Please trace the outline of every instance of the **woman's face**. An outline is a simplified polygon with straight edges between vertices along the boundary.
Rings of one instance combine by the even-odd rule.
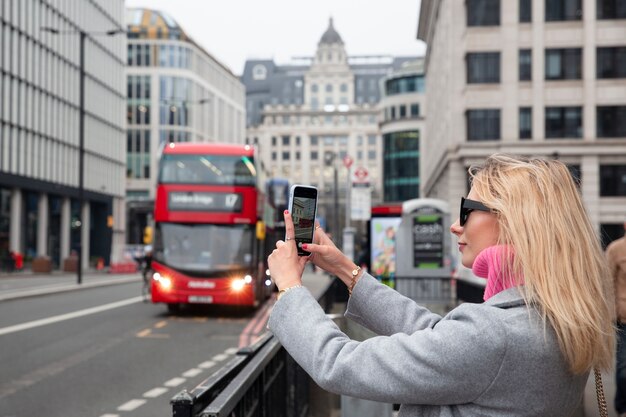
[[[450,230],[458,239],[458,246],[461,253],[461,262],[466,268],[471,268],[478,254],[484,249],[497,244],[499,233],[499,227],[495,213],[479,210],[475,210],[470,213],[464,226],[460,226],[459,218],[451,225]],[[480,201],[472,188],[466,199]]]

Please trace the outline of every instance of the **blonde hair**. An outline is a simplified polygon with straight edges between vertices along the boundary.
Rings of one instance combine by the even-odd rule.
[[[511,275],[523,279],[522,293],[528,305],[535,305],[555,330],[561,351],[575,374],[587,372],[593,367],[604,370],[611,368],[615,346],[614,307],[609,270],[597,236],[590,222],[575,184],[566,166],[555,160],[530,159],[504,154],[494,154],[488,158],[482,167],[470,168],[473,189],[484,204],[494,210],[498,217],[500,231],[499,244],[510,245],[514,252]]]

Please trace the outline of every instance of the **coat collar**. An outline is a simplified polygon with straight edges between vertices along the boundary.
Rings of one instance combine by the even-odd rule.
[[[512,287],[494,295],[490,298],[483,304],[487,305],[491,305],[502,308],[507,308],[521,306],[525,305],[525,302],[520,292],[519,287]]]

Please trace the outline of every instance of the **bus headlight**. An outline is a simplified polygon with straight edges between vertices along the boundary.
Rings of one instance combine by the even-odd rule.
[[[271,281],[270,279],[266,279],[265,281],[265,285],[269,287],[270,285],[271,287]]]
[[[246,284],[250,284],[252,281],[252,277],[250,275],[246,275],[244,278],[244,280]]]
[[[160,273],[156,272],[153,275],[153,280],[158,281],[162,278],[161,277]]]
[[[266,276],[270,277],[268,276],[270,276],[270,272],[269,268],[265,270],[267,271],[265,272]]]
[[[160,276],[160,277],[158,280],[159,285],[161,289],[166,290],[166,291],[171,289],[172,287],[172,279],[164,276]]]
[[[244,287],[246,283],[244,279],[234,279],[231,283],[231,288],[235,291],[241,291]]]

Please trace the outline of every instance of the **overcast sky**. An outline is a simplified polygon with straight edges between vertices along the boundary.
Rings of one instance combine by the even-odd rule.
[[[246,58],[272,58],[279,64],[288,62],[292,56],[314,56],[319,39],[328,26],[329,17],[333,16],[335,28],[342,38],[348,55],[390,55],[397,56],[424,55],[426,44],[416,39],[418,15],[420,0],[317,0],[309,1],[275,0],[126,0],[126,7],[144,7],[165,11],[174,18],[190,37],[239,76],[242,72]]]

